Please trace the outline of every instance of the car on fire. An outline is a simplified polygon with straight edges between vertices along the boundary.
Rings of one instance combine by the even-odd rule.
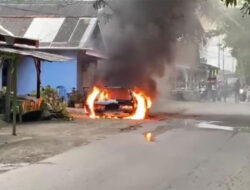
[[[106,117],[124,117],[128,116],[132,114],[134,110],[134,100],[132,92],[132,90],[128,88],[116,87],[105,87],[100,90],[100,91],[95,101],[94,105],[94,109],[97,116]]]

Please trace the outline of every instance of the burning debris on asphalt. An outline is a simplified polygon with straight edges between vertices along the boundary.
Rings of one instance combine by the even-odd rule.
[[[147,132],[144,134],[144,138],[149,142],[153,142],[155,139],[154,134],[151,132]]]

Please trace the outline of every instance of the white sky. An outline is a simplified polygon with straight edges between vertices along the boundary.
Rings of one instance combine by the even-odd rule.
[[[201,53],[201,57],[207,59],[207,64],[211,65],[216,66],[218,67],[219,53],[218,54],[219,47],[218,49],[218,44],[221,43],[221,37],[215,37],[213,38],[212,38],[208,41],[206,46],[202,48]],[[231,55],[230,49],[229,48],[225,48],[224,53],[224,66],[225,70],[231,71],[235,71],[235,69],[237,62]],[[223,69],[223,53],[221,49],[220,54],[220,68]]]

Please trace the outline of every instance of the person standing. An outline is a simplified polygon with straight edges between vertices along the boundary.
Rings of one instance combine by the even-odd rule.
[[[211,89],[212,101],[215,102],[216,102],[217,98],[217,81],[215,80],[213,80],[211,84]]]
[[[227,101],[228,91],[228,85],[227,81],[224,81],[222,87],[222,95],[225,103]]]
[[[235,83],[234,87],[235,99],[235,103],[239,103],[240,88],[241,84],[240,85],[240,81],[238,78],[237,81]]]

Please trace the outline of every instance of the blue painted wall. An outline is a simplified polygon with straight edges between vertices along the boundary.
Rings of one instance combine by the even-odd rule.
[[[36,70],[33,59],[29,58],[25,57],[27,58],[23,58],[18,62],[17,73],[17,90],[19,95],[22,95],[30,93],[35,90],[36,90]]]
[[[76,88],[77,84],[77,64],[76,60],[72,60],[74,61],[64,62],[51,62],[53,63],[47,62],[43,62],[41,68],[42,72],[41,76],[42,86],[46,86],[49,85],[53,88],[55,88],[58,86],[64,86],[67,92],[69,92],[73,89],[71,88]]]
[[[64,86],[67,92],[70,92],[72,88],[76,88],[77,84],[77,61],[75,57],[73,60],[66,62],[42,62],[41,71],[41,86],[45,86],[50,85],[52,88],[56,88],[58,86]],[[23,58],[18,65],[18,82],[17,86],[19,95],[22,95],[30,93],[35,90],[36,90],[36,70],[33,59],[29,58]]]

